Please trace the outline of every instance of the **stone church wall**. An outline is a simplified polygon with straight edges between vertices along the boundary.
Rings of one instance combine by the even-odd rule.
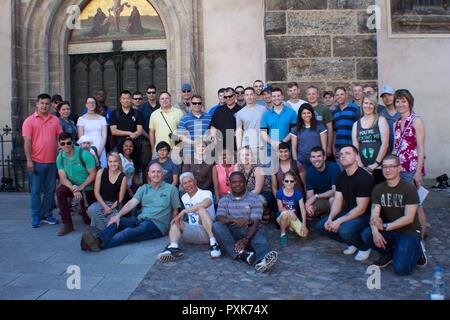
[[[296,81],[300,84],[302,96],[307,85],[312,84],[316,85],[321,89],[332,89],[339,85],[349,86],[355,83],[368,84],[376,84],[377,78],[377,55],[376,30],[369,30],[367,26],[367,20],[370,16],[366,11],[369,6],[374,4],[374,0],[357,0],[353,1],[339,0],[316,0],[312,1],[294,0],[266,0],[265,31],[266,35],[267,57],[266,73],[268,81],[280,85],[286,89],[289,81]]]

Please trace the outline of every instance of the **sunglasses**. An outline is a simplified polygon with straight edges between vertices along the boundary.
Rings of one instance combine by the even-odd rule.
[[[143,100],[143,98],[132,98],[135,100]]]
[[[190,104],[195,105],[202,105],[202,102],[193,102]]]
[[[295,180],[284,180],[285,183],[295,183]]]
[[[67,146],[65,145],[70,146],[71,146],[73,142],[71,141],[63,142],[65,141],[61,142],[60,143],[61,146]]]
[[[156,91],[148,91],[147,94],[156,94]]]
[[[234,95],[229,95],[231,96],[224,96],[225,99],[229,99],[234,97]]]
[[[236,94],[244,94],[244,91],[236,91]]]
[[[189,93],[192,91],[190,90],[184,90],[181,92],[185,93]]]

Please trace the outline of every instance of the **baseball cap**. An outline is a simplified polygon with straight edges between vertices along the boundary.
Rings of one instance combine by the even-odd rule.
[[[183,85],[182,83],[181,90],[184,91],[192,91],[192,88],[190,84],[188,83],[184,83]]]
[[[270,84],[265,84],[262,91],[263,92],[271,93],[273,88],[272,87]]]
[[[383,94],[389,94],[393,95],[395,94],[395,90],[392,86],[388,85],[383,85],[385,86],[381,87],[380,92],[380,96],[383,96]]]

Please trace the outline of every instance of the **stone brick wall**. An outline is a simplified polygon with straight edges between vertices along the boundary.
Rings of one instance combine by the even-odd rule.
[[[299,83],[303,97],[306,85],[313,84],[322,89],[333,89],[340,84],[349,87],[355,83],[377,85],[377,55],[376,30],[368,30],[367,21],[370,15],[366,11],[369,6],[374,4],[375,0],[266,0],[266,11],[265,24],[267,59],[266,72],[266,78],[268,82],[287,88],[287,82],[294,81]]]

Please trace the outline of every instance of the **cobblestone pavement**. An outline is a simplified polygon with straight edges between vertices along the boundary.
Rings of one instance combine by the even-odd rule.
[[[395,275],[391,266],[381,270],[381,290],[368,290],[367,281],[371,274],[366,274],[367,269],[378,256],[374,251],[367,261],[362,263],[342,254],[344,245],[319,236],[314,230],[307,239],[290,239],[287,247],[282,249],[278,244],[279,231],[273,225],[263,227],[275,251],[279,251],[279,261],[267,274],[257,274],[254,269],[239,261],[234,261],[225,255],[220,260],[213,260],[209,258],[208,246],[181,245],[186,257],[178,261],[164,264],[157,261],[129,299],[136,300],[146,299],[231,300],[261,299],[266,300],[327,299],[372,299],[376,300],[407,299],[428,299],[427,295],[430,289],[435,264],[439,264],[444,271],[444,281],[449,285],[450,265],[449,257],[450,239],[448,232],[450,228],[450,193],[445,191],[431,192],[426,204],[430,237],[425,243],[429,260],[427,268],[417,268],[412,275],[401,277]]]

